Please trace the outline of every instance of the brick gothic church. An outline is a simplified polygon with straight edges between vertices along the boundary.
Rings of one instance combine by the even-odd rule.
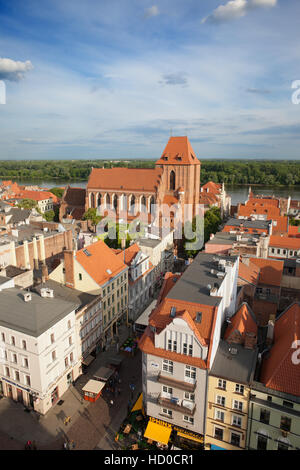
[[[154,169],[129,169],[125,168],[97,169],[92,169],[87,185],[85,203],[85,211],[89,208],[95,208],[101,205],[114,207],[118,214],[126,212],[132,216],[141,212],[142,206],[146,207],[146,211],[150,214],[152,204],[166,204],[170,206],[180,203],[181,205],[190,204],[194,213],[194,206],[199,203],[200,189],[200,169],[201,165],[195,154],[187,137],[171,137],[168,142],[160,158],[156,163]]]

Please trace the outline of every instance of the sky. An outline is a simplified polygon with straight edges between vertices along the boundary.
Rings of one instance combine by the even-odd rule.
[[[198,158],[239,158],[300,159],[300,0],[84,0],[0,0],[0,159],[34,159],[159,158],[170,136],[187,135]]]

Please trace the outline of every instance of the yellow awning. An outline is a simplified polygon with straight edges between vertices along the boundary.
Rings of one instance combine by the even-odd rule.
[[[170,427],[163,426],[153,422],[149,421],[145,432],[144,437],[163,444],[168,444],[172,428]]]
[[[132,412],[140,410],[142,410],[143,406],[143,394],[141,393],[134,406],[131,411]]]

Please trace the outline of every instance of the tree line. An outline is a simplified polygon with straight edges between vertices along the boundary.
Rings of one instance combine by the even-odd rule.
[[[231,185],[249,185],[292,186],[300,185],[300,161],[284,160],[273,161],[261,160],[202,160],[201,165],[201,183],[204,184],[209,181],[213,181],[217,183],[225,183]],[[102,160],[46,160],[32,161],[28,160],[16,161],[2,161],[0,163],[0,180],[31,181],[31,182],[48,181],[66,182],[79,181],[87,181],[92,168],[109,168],[116,167],[139,168],[154,168],[155,164],[155,160],[122,160],[118,161]]]

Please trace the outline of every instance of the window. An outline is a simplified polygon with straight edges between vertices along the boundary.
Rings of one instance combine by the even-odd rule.
[[[281,419],[280,425],[280,429],[284,430],[285,431],[289,432],[291,427],[291,419],[285,416],[282,416]]]
[[[194,425],[194,418],[189,416],[184,415],[183,418],[184,421],[192,425]]]
[[[282,451],[287,451],[289,449],[289,445],[283,442],[278,442],[278,445],[277,450]]]
[[[168,373],[173,374],[173,363],[172,361],[164,360],[163,361],[163,367],[162,365],[163,371],[164,371]]]
[[[226,390],[226,381],[222,379],[219,379],[218,382],[218,388],[223,389],[221,390]]]
[[[16,363],[17,363],[17,355],[15,354],[13,354],[12,357],[13,362]]]
[[[15,345],[15,338],[13,335],[11,338],[11,343],[14,347]]]
[[[56,350],[52,351],[52,360],[55,361],[56,359],[56,351],[54,351]]]
[[[243,409],[243,402],[237,400],[233,400],[233,408],[237,410],[242,411]]]
[[[70,353],[70,362],[73,363],[74,358],[73,353]]]
[[[220,421],[224,422],[225,417],[225,413],[222,411],[218,409],[216,409],[215,412],[214,419]]]
[[[239,384],[236,384],[235,391],[235,392],[240,394],[244,394],[244,386]]]
[[[20,382],[20,375],[18,371],[15,371],[15,380],[18,382]]]
[[[1,333],[1,338],[4,343],[5,341],[5,334],[3,333]]]
[[[31,384],[30,376],[26,375],[25,377],[26,385],[30,386]]]
[[[232,445],[237,446],[239,447],[240,445],[241,435],[233,432],[231,432],[231,441],[230,441]]]
[[[55,341],[54,334],[52,333],[50,337],[50,338],[52,345]]]
[[[184,399],[187,400],[194,402],[195,400],[195,394],[189,392],[185,392],[184,395]]]
[[[258,433],[257,442],[257,450],[266,450],[267,448],[267,437],[263,435],[259,434]]]
[[[67,369],[68,365],[68,357],[66,357],[65,360],[65,366]]]
[[[223,440],[223,429],[218,427],[215,427],[214,432],[214,438],[221,440]]]
[[[226,406],[225,405],[226,400],[224,396],[221,396],[217,395],[216,399],[216,403],[222,406]]]
[[[68,320],[68,323],[67,326],[69,330],[71,327],[71,322],[72,321]]]
[[[242,419],[241,417],[237,415],[233,415],[232,418],[232,425],[239,427],[241,427],[242,423]]]
[[[173,351],[176,352],[177,352],[177,341],[173,341]]]
[[[293,408],[293,403],[283,400],[283,405],[284,407]]]
[[[189,355],[192,356],[193,354],[193,346],[191,345],[189,345]]]
[[[22,346],[23,350],[27,350],[27,345],[25,340],[22,340]]]
[[[79,278],[80,282],[82,279],[82,275],[83,274],[79,273]]]
[[[5,367],[5,373],[6,377],[10,377],[10,372],[8,367]]]
[[[26,368],[28,368],[29,365],[28,360],[29,359],[25,358],[23,360],[23,366]]]
[[[272,402],[272,396],[267,396],[267,400],[270,402]]]
[[[188,379],[186,380],[194,383],[196,378],[196,368],[191,366],[185,366],[185,379]]]
[[[170,418],[172,418],[172,411],[166,408],[162,408],[162,414],[166,415]]]
[[[187,355],[187,343],[183,343],[183,354]]]
[[[171,351],[172,349],[172,342],[169,338],[168,343],[168,350]]]
[[[265,424],[269,424],[270,416],[270,411],[269,411],[266,409],[261,409],[260,412],[260,422],[264,423]]]
[[[162,395],[167,398],[169,398],[173,393],[173,389],[171,387],[163,386],[162,389]]]

